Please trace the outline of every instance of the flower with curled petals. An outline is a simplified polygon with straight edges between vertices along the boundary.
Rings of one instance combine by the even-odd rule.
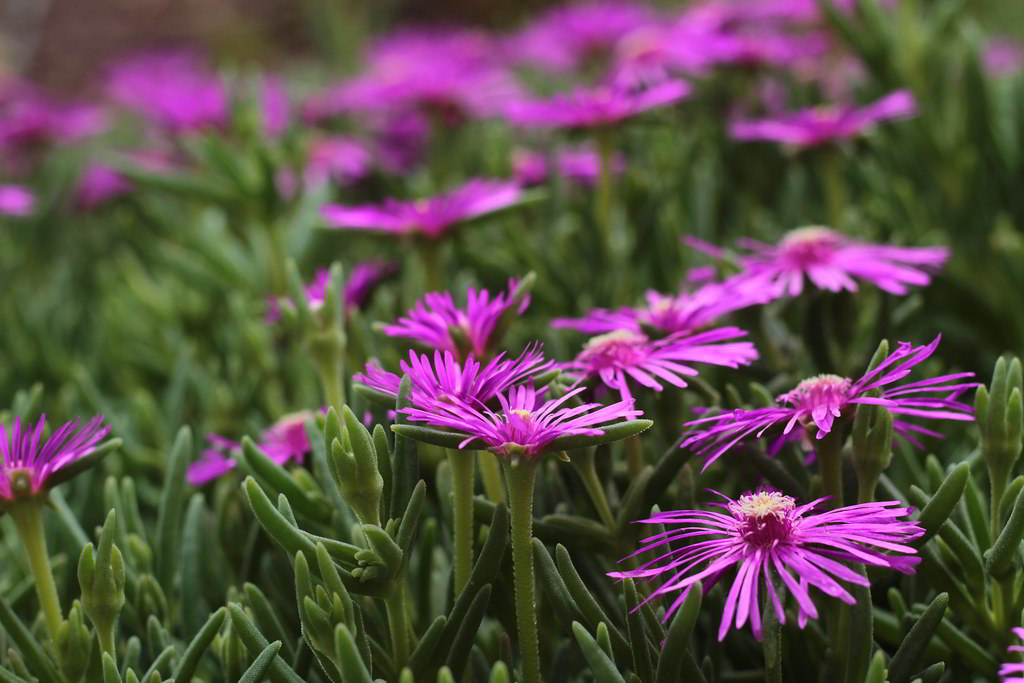
[[[704,363],[734,368],[749,364],[759,356],[750,341],[731,341],[746,335],[746,331],[733,327],[724,327],[694,334],[680,333],[657,339],[649,339],[645,334],[629,329],[620,329],[591,338],[576,358],[562,366],[566,369],[581,372],[584,376],[598,378],[604,385],[619,392],[624,400],[631,399],[630,381],[634,381],[654,391],[663,391],[662,381],[680,388],[687,386],[685,376],[696,376],[698,372],[690,363]]]
[[[609,574],[615,578],[657,579],[660,583],[648,600],[671,597],[666,620],[679,608],[691,586],[700,580],[705,590],[735,572],[726,588],[726,598],[717,637],[721,641],[732,627],[741,628],[749,621],[754,637],[761,639],[762,589],[766,592],[779,623],[785,623],[784,597],[788,591],[797,604],[799,626],[820,615],[811,589],[854,605],[855,599],[847,587],[854,585],[869,586],[868,579],[848,565],[876,566],[911,574],[920,559],[910,542],[925,532],[917,523],[904,519],[913,511],[896,501],[871,502],[820,512],[816,510],[825,498],[799,506],[794,499],[777,491],[761,490],[724,503],[725,512],[686,510],[660,512],[640,523],[662,525],[667,531],[644,539],[633,557],[650,552],[658,556],[634,569]]]
[[[66,423],[58,428],[47,438],[43,437],[45,426],[45,415],[41,415],[34,427],[17,416],[10,425],[0,424],[0,449],[3,459],[0,469],[0,504],[26,498],[34,498],[44,494],[49,487],[48,480],[61,470],[96,451],[100,443],[110,432],[110,425],[104,425],[104,416],[98,415],[83,424],[77,419]]]
[[[795,427],[802,427],[820,439],[833,430],[836,420],[849,416],[858,404],[883,405],[896,419],[893,424],[894,431],[914,443],[913,433],[942,436],[933,431],[908,422],[903,418],[918,418],[961,421],[973,421],[972,408],[958,399],[964,392],[979,385],[964,380],[973,377],[973,372],[949,374],[903,384],[895,384],[910,373],[914,367],[933,355],[940,341],[938,335],[929,345],[917,346],[904,342],[884,360],[857,380],[830,374],[820,375],[803,380],[792,390],[777,397],[778,406],[745,410],[736,410],[694,420],[686,424],[699,428],[682,442],[682,446],[706,457],[705,468],[741,441],[753,437],[759,438],[774,427],[781,427],[782,434],[789,434]]]

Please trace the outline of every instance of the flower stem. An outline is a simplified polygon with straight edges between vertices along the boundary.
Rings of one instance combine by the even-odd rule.
[[[1001,517],[1002,501],[1005,495],[1009,477],[992,471],[990,467],[990,525],[991,537],[994,541],[998,537],[1002,529],[1002,521]]]
[[[783,679],[782,672],[782,629],[777,616],[768,596],[765,596],[763,614],[763,632],[762,649],[764,658],[765,676],[766,683],[782,683]],[[768,589],[774,591],[774,586]]]
[[[846,191],[842,165],[843,161],[841,153],[838,149],[831,148],[824,150],[822,177],[824,188],[826,208],[826,216],[830,226],[839,230],[842,226],[844,211],[846,203]]]
[[[539,642],[536,618],[534,565],[532,547],[533,506],[536,462],[524,458],[513,462],[503,458],[502,463],[505,471],[508,490],[511,525],[515,598],[519,644],[521,653],[523,673],[522,683],[541,683],[540,665]]]
[[[581,478],[583,484],[603,523],[610,529],[614,529],[616,521],[609,504],[604,488],[597,474],[594,457],[593,449],[587,449],[585,452],[573,458],[572,463]]]
[[[609,260],[614,251],[612,243],[612,227],[614,203],[614,137],[612,131],[607,129],[598,129],[595,133],[595,141],[598,153],[599,163],[599,173],[595,196],[595,215],[604,257]]]
[[[420,244],[419,251],[424,273],[424,281],[425,291],[432,292],[439,291],[442,287],[441,282],[439,256],[439,244],[431,240],[425,240]]]
[[[112,621],[102,626],[94,624],[99,643],[102,653],[108,653],[112,658],[116,658],[115,647],[115,632],[116,622]]]
[[[816,448],[821,470],[823,494],[828,497],[828,506],[833,509],[843,506],[842,459],[843,430],[840,425],[834,424],[832,431],[816,442]]]
[[[858,479],[858,503],[869,503],[874,501],[875,492],[878,480],[876,479],[869,481],[865,479]]]
[[[343,376],[343,370],[342,351],[325,348],[313,354],[327,405],[333,407],[340,413],[345,403],[345,390]]]
[[[484,490],[487,497],[491,502],[498,503],[503,503],[506,499],[504,486],[501,478],[500,467],[496,456],[492,453],[488,451],[478,451],[477,454]]]
[[[9,510],[25,549],[33,576],[36,590],[48,632],[53,643],[57,644],[57,632],[64,621],[46,547],[45,536],[42,518],[42,502],[38,500],[25,500],[12,505]]]
[[[475,458],[474,453],[449,449],[447,453],[453,484],[453,538],[454,560],[454,595],[458,598],[468,582],[472,568],[473,554],[473,505]]]
[[[408,658],[409,652],[409,625],[406,604],[404,583],[400,579],[392,594],[385,599],[385,604],[392,646],[392,652],[396,670],[401,670]]]

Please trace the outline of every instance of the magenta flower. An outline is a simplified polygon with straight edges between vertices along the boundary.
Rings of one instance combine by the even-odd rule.
[[[132,190],[133,184],[113,168],[102,163],[92,163],[85,168],[75,190],[75,204],[79,209],[87,211],[115,198],[128,193]]]
[[[510,59],[539,66],[549,71],[564,72],[597,64],[610,57],[620,40],[634,31],[657,23],[658,17],[648,5],[614,0],[591,0],[556,7],[544,13],[508,42],[507,53]]]
[[[450,292],[435,292],[426,294],[404,317],[400,318],[393,324],[384,325],[380,328],[389,336],[409,339],[426,347],[450,352],[458,358],[464,359],[472,355],[479,359],[485,359],[492,353],[499,321],[510,311],[520,316],[529,305],[529,296],[516,297],[517,280],[510,280],[507,292],[492,294],[484,289],[468,288],[467,301],[464,309],[457,306]]]
[[[588,146],[557,151],[554,155],[554,165],[557,175],[582,185],[592,185],[596,183],[600,172],[600,160],[596,151]],[[546,181],[551,175],[550,161],[546,155],[537,151],[521,151],[513,155],[513,173],[520,183],[525,186],[537,185]],[[612,171],[618,174],[625,170],[625,158],[620,154],[615,154],[612,163]]]
[[[1024,45],[1011,38],[998,36],[992,38],[985,44],[982,54],[982,61],[986,69],[997,76],[1002,76],[1015,73],[1024,67]]]
[[[539,345],[527,348],[518,358],[508,359],[503,352],[485,364],[469,357],[461,364],[451,352],[435,350],[432,363],[429,356],[409,350],[409,361],[400,361],[401,375],[385,371],[376,364],[368,362],[363,373],[356,374],[352,379],[374,390],[394,397],[398,394],[403,375],[409,375],[411,382],[411,402],[419,408],[428,408],[438,402],[459,402],[471,405],[479,405],[487,402],[515,385],[551,368],[554,362],[545,360]]]
[[[799,626],[819,615],[810,587],[852,605],[856,602],[847,585],[869,586],[868,579],[850,568],[849,564],[882,567],[910,574],[920,559],[909,542],[925,533],[916,523],[902,519],[913,511],[893,501],[859,504],[818,513],[815,509],[825,498],[803,505],[777,491],[761,490],[724,503],[727,513],[684,510],[658,513],[640,523],[663,525],[669,530],[646,539],[631,558],[650,551],[660,555],[634,570],[610,573],[614,578],[659,579],[661,583],[648,599],[675,595],[664,617],[669,619],[682,603],[690,587],[699,580],[706,590],[737,568],[728,588],[717,639],[722,640],[731,627],[741,628],[749,621],[754,637],[761,639],[761,588],[766,591],[779,622],[785,623],[784,598],[786,591],[797,601]]]
[[[341,136],[328,136],[315,141],[311,148],[305,174],[307,182],[316,183],[331,181],[344,185],[348,185],[369,175],[372,159],[372,153],[366,145],[352,138]]]
[[[343,309],[346,313],[365,306],[373,290],[383,281],[395,274],[399,268],[395,262],[366,262],[357,264],[350,269],[343,284]],[[319,268],[315,273],[311,282],[305,289],[306,303],[310,310],[317,311],[323,307],[326,298],[330,275],[329,269]],[[279,318],[280,300],[272,299],[269,304],[268,322],[275,323]]]
[[[759,438],[773,427],[782,426],[782,434],[787,435],[798,425],[820,439],[832,431],[836,420],[850,416],[857,405],[864,404],[884,406],[896,417],[970,421],[974,419],[971,407],[957,399],[966,391],[977,386],[974,382],[965,383],[960,381],[972,377],[973,373],[948,374],[900,385],[893,385],[908,375],[914,367],[930,357],[938,346],[941,337],[937,336],[928,346],[917,346],[904,342],[875,368],[856,380],[829,374],[820,375],[804,380],[792,390],[777,397],[778,406],[746,410],[735,410],[689,422],[686,426],[699,425],[699,429],[684,440],[682,446],[707,457],[705,468],[738,443],[752,436]],[[912,440],[912,433],[941,436],[933,431],[899,419],[894,422],[894,431]],[[869,396],[871,390],[879,390],[880,397]]]
[[[18,185],[4,184],[0,184],[0,216],[4,215],[9,216],[22,217],[30,215],[33,211],[35,207],[35,195],[28,188]]]
[[[301,464],[311,449],[306,428],[307,421],[315,416],[312,411],[300,411],[282,417],[263,432],[257,445],[271,460],[280,465],[284,465],[293,462]],[[199,460],[190,464],[187,470],[187,481],[194,486],[200,486],[229,472],[237,466],[241,444],[216,434],[207,435],[212,447],[203,451]]]
[[[19,173],[28,171],[32,166],[38,150],[47,145],[70,142],[101,133],[106,128],[107,120],[102,111],[96,107],[58,102],[33,86],[19,81],[0,83],[0,153],[2,157],[0,168]]]
[[[142,115],[154,124],[173,132],[182,132],[222,126],[227,122],[229,110],[229,96],[224,84],[218,76],[210,71],[196,54],[185,51],[161,52],[139,55],[120,62],[110,70],[107,85],[107,93],[118,104]]]
[[[547,128],[590,128],[614,125],[645,112],[679,102],[689,96],[691,89],[687,83],[673,80],[662,82],[641,90],[629,89],[617,86],[602,86],[592,89],[580,89],[545,100],[524,99],[511,102],[506,108],[504,114],[507,121],[517,126]]]
[[[27,422],[23,425],[20,417],[15,417],[10,427],[0,423],[0,450],[3,460],[0,470],[0,503],[5,503],[24,497],[33,497],[42,494],[48,487],[47,482],[55,473],[94,452],[99,444],[110,432],[110,427],[103,424],[104,416],[97,415],[83,425],[78,419],[63,424],[46,439],[42,439],[45,426],[45,415],[41,415],[34,428]]]
[[[948,258],[949,250],[945,247],[903,247],[857,242],[834,230],[817,225],[789,231],[777,245],[770,245],[747,239],[742,242],[755,252],[738,257],[738,262],[744,271],[728,279],[727,284],[769,291],[775,296],[798,296],[803,292],[805,276],[816,288],[834,292],[843,290],[856,291],[858,287],[856,280],[864,280],[891,294],[905,295],[909,286],[926,286],[932,281],[929,271],[940,268]],[[688,239],[689,244],[706,251],[708,247]]]
[[[572,435],[600,435],[604,433],[602,427],[621,420],[629,420],[642,415],[642,411],[634,410],[632,401],[622,401],[607,405],[588,403],[577,405],[566,405],[569,400],[583,391],[582,387],[567,392],[558,399],[543,400],[545,390],[526,385],[511,388],[507,395],[497,394],[501,411],[495,412],[485,407],[458,402],[448,403],[438,402],[426,409],[413,407],[401,410],[413,421],[425,422],[432,426],[450,429],[466,434],[466,438],[458,447],[464,448],[475,442],[481,442],[496,455],[510,458],[521,457],[532,459],[545,454],[547,446],[558,437]]]
[[[381,204],[350,206],[331,204],[322,207],[322,214],[329,227],[339,229],[362,230],[401,235],[416,235],[431,239],[438,239],[453,227],[471,220],[514,206],[522,200],[523,192],[515,182],[474,179],[444,194],[429,198],[409,201],[390,199]]]
[[[754,305],[765,303],[773,298],[762,289],[746,286],[732,286],[721,283],[708,283],[698,288],[673,295],[667,295],[651,290],[645,293],[646,305],[640,308],[626,307],[613,310],[603,309],[593,309],[581,318],[557,318],[552,321],[552,327],[574,329],[587,334],[595,335],[624,330],[640,334],[653,331],[659,334],[691,333],[711,325],[719,318],[734,311]]]
[[[743,141],[770,141],[800,148],[810,147],[857,137],[865,133],[880,121],[910,118],[918,113],[916,102],[910,91],[900,90],[891,93],[873,103],[863,107],[839,106],[828,106],[802,110],[768,119],[737,120],[730,123],[730,135],[735,139]]]
[[[655,391],[663,391],[662,381],[680,388],[688,386],[683,376],[696,376],[699,372],[689,364],[696,362],[735,368],[749,364],[758,358],[758,353],[751,342],[728,342],[746,335],[746,331],[733,327],[723,327],[695,334],[675,334],[659,339],[652,340],[642,333],[628,329],[619,329],[590,339],[575,360],[562,365],[567,369],[579,371],[586,377],[598,378],[606,386],[619,392],[623,400],[631,399],[630,379]]]
[[[1024,652],[1024,646],[1018,644],[1008,646],[1007,651],[1014,654],[1014,661],[1005,662],[1000,666],[999,673],[1002,683],[1024,683],[1024,663],[1019,661],[1019,653]],[[1024,640],[1024,628],[1016,627],[1011,630],[1018,639]]]

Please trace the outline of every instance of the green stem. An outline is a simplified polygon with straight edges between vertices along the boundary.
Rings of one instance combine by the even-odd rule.
[[[501,477],[500,466],[496,456],[492,453],[488,451],[478,451],[477,454],[484,490],[487,497],[491,502],[498,503],[504,503],[506,499],[504,487]]]
[[[327,405],[335,408],[340,414],[346,401],[343,370],[342,352],[336,349],[324,348],[319,352],[313,354]]]
[[[615,529],[616,521],[608,502],[604,487],[597,474],[594,458],[593,449],[588,449],[584,454],[574,457],[572,463],[577,471],[590,498],[595,507],[602,522],[610,529]]]
[[[399,582],[392,594],[385,599],[385,604],[392,646],[392,653],[395,664],[395,669],[400,671],[407,661],[409,653],[409,625],[406,604],[404,583]]]
[[[58,631],[64,620],[46,548],[45,535],[42,518],[42,502],[38,500],[19,501],[10,507],[9,511],[16,526],[27,555],[40,605],[51,640],[56,644]]]
[[[441,281],[439,257],[439,244],[432,240],[424,240],[420,245],[419,251],[424,273],[424,279],[425,291],[431,292],[440,291],[442,287]]]
[[[777,616],[768,596],[766,595],[764,600],[763,619],[763,633],[762,648],[764,657],[765,677],[766,683],[782,683],[783,679],[782,672],[782,629]],[[768,590],[774,590],[773,586]]]
[[[515,597],[517,624],[523,671],[522,683],[541,683],[539,644],[536,616],[534,565],[532,546],[533,507],[536,462],[526,459],[519,459],[513,462],[503,458],[502,462],[505,472],[508,489],[512,542]]]
[[[834,424],[831,432],[821,439],[816,441],[816,448],[821,470],[823,495],[829,497],[828,506],[833,509],[843,506],[842,460],[841,453],[843,441],[843,430],[839,424]]]
[[[111,658],[116,658],[115,649],[115,632],[116,622],[111,621],[110,623],[104,625],[94,624],[100,647],[102,652],[110,654]]]
[[[858,503],[868,503],[873,502],[878,481],[877,478],[870,481],[866,479],[858,478]]]
[[[990,467],[990,525],[991,537],[993,540],[997,538],[1002,530],[1001,509],[1002,500],[1005,496],[1006,489],[1008,484],[1009,476],[993,471]]]
[[[599,173],[595,196],[595,213],[603,255],[608,258],[615,252],[612,243],[612,228],[614,201],[614,139],[613,132],[609,129],[598,129],[595,133],[595,139],[599,160]]]
[[[823,179],[826,208],[826,215],[830,227],[837,229],[842,227],[843,218],[846,201],[846,190],[842,167],[843,161],[840,150],[832,148],[823,150]]]
[[[453,482],[453,538],[454,560],[454,595],[459,597],[468,582],[472,568],[473,554],[473,506],[475,457],[473,453],[449,449],[447,454]]]

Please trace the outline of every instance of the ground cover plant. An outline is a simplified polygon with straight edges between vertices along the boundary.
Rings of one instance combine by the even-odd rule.
[[[1024,680],[1024,475],[1021,471],[1024,319],[1015,305],[1024,285],[1024,50],[1007,34],[1021,26],[1001,8],[952,0],[710,0],[680,5],[590,0],[543,10],[499,29],[424,24],[365,31],[366,15],[324,13],[351,28],[340,51],[359,55],[343,69],[309,58],[263,70],[178,48],[124,56],[96,78],[89,96],[72,101],[12,76],[0,85],[0,682],[516,681],[874,682]]]

